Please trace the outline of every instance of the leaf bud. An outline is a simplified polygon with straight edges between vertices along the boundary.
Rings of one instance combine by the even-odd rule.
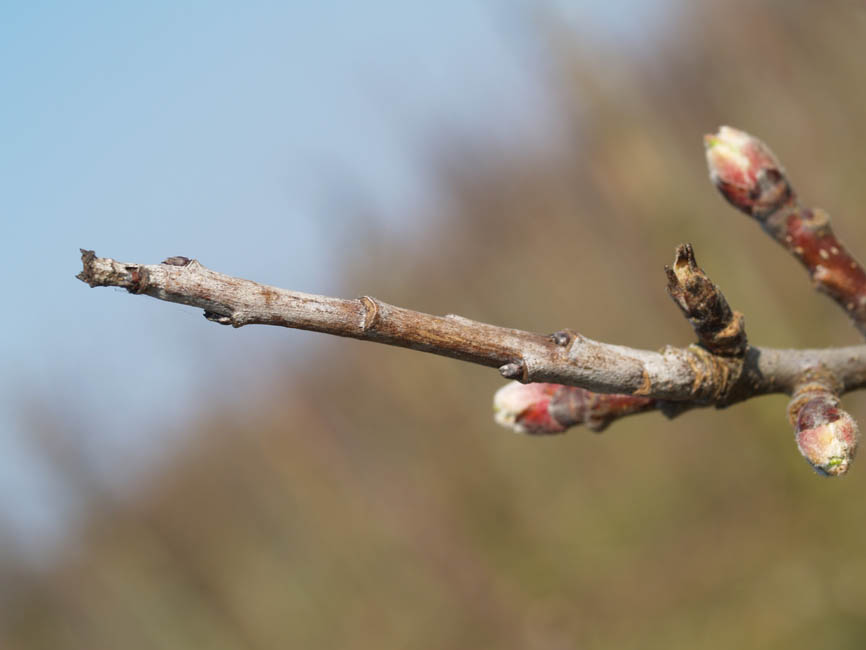
[[[847,472],[856,452],[859,434],[857,424],[849,414],[838,406],[838,400],[821,396],[807,401],[800,409],[796,422],[795,434],[798,447],[801,453],[818,473],[827,476],[839,476]]]
[[[760,220],[764,219],[783,205],[792,197],[792,192],[782,167],[775,155],[762,141],[740,130],[722,125],[717,134],[704,136],[706,156],[712,182],[728,202],[745,213]]]

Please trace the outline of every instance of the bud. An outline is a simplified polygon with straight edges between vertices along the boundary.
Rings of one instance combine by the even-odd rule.
[[[494,395],[494,419],[498,424],[510,428],[519,433],[536,434],[552,434],[565,432],[566,427],[560,423],[550,414],[549,408],[552,398],[563,386],[547,383],[535,383],[525,384],[515,381],[500,388]]]
[[[640,396],[620,394],[600,394],[578,387],[547,383],[522,384],[515,381],[501,388],[494,396],[494,418],[497,423],[520,433],[537,434],[550,434],[561,433],[573,426],[584,425],[592,431],[601,432],[613,421],[619,418],[656,408],[656,400]]]
[[[838,407],[838,400],[822,396],[809,400],[801,407],[797,418],[795,431],[797,444],[801,453],[818,473],[828,476],[838,476],[846,473],[855,454],[859,435],[857,424],[849,414]]]
[[[760,140],[742,131],[722,125],[717,134],[704,136],[707,160],[711,180],[724,197],[734,206],[749,215],[762,220],[786,203],[793,195],[781,164],[770,149]]]

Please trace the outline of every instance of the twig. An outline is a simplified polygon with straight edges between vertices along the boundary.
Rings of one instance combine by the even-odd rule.
[[[717,134],[705,136],[706,153],[712,181],[725,198],[735,207],[756,219],[765,231],[797,258],[807,270],[816,288],[828,295],[847,312],[862,335],[866,336],[866,271],[849,252],[832,230],[828,213],[818,208],[805,208],[800,202],[775,154],[759,139],[731,127],[721,127]]]
[[[598,342],[566,330],[548,336],[495,326],[454,315],[436,316],[397,307],[367,296],[352,300],[313,295],[276,288],[217,273],[192,260],[173,258],[157,266],[120,262],[82,250],[83,271],[76,277],[92,286],[125,287],[129,292],[201,308],[210,321],[237,327],[252,324],[267,324],[315,331],[414,349],[492,367],[523,382],[547,382],[580,387],[588,390],[704,405],[724,406],[763,394],[792,392],[805,369],[822,366],[838,378],[841,393],[866,386],[866,345],[814,350],[781,350],[749,346],[741,359],[714,355],[700,346],[649,351]]]

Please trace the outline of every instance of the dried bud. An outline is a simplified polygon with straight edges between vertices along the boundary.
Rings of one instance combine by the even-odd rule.
[[[552,398],[562,387],[556,384],[542,383],[521,384],[515,381],[504,386],[497,391],[494,397],[494,418],[497,423],[520,433],[537,434],[552,434],[565,432],[566,427],[555,419],[550,413],[549,408]]]
[[[849,414],[838,407],[838,401],[834,398],[828,399],[825,395],[807,401],[800,409],[795,428],[797,445],[801,453],[817,472],[827,476],[838,476],[846,473],[855,454],[859,436],[857,424]]]
[[[770,149],[760,140],[742,131],[722,125],[717,134],[704,136],[706,155],[712,181],[725,198],[735,207],[761,221],[788,201],[792,193],[781,164]]]

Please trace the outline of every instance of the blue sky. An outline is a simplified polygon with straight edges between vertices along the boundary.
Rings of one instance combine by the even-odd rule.
[[[360,186],[375,200],[391,229],[411,235],[421,211],[435,197],[413,143],[445,123],[512,137],[537,132],[546,119],[542,87],[512,31],[520,2],[295,1],[291,2],[5,2],[0,7],[0,230],[4,245],[6,316],[0,322],[0,521],[10,522],[23,540],[52,540],[68,523],[75,510],[33,449],[33,426],[42,418],[58,418],[67,436],[109,477],[132,475],[171,446],[178,429],[163,425],[180,420],[209,389],[231,392],[248,383],[269,363],[268,351],[296,340],[270,328],[229,329],[206,324],[198,312],[103,289],[90,290],[76,280],[79,246],[119,259],[152,263],[181,253],[221,271],[299,290],[327,293],[339,286],[328,267],[340,255],[339,219],[328,213],[342,191]],[[613,38],[634,40],[645,33],[646,11],[657,3],[634,0],[622,4],[556,2],[573,21],[591,20]]]

